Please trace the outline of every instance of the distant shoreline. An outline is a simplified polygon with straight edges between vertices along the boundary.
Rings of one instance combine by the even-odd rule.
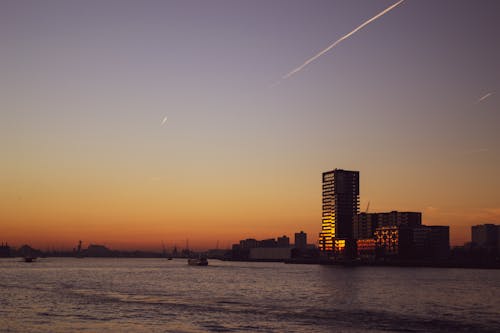
[[[356,260],[348,261],[342,261],[325,258],[303,259],[305,258],[289,259],[232,259],[210,258],[208,260],[215,260],[237,262],[256,262],[279,263],[302,265],[316,265],[333,266],[356,267],[407,267],[450,268],[475,269],[500,269],[500,263],[482,263],[460,262],[437,262],[415,261],[385,261],[365,262]],[[162,259],[166,260],[168,259],[160,256],[152,255],[154,256],[99,256],[85,257],[63,256],[41,256],[36,259],[58,258],[88,259]],[[0,260],[5,259],[15,259],[24,258],[21,256],[12,256],[10,257],[0,257]],[[186,257],[176,257],[172,259],[189,259]]]

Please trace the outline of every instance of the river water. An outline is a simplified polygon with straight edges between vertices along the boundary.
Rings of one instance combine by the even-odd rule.
[[[381,267],[349,267],[268,263],[226,262],[211,259],[208,267],[188,266],[186,260],[138,259],[45,258],[33,263],[25,263],[17,259],[0,259],[0,332],[305,332],[500,332],[500,270]]]

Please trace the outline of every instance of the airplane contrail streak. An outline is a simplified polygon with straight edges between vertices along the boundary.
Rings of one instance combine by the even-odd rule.
[[[282,75],[282,79],[287,79],[301,70],[309,64],[336,46],[344,40],[348,38],[369,24],[376,20],[390,11],[405,1],[401,0],[396,3],[390,6],[378,14],[364,22],[353,30],[340,38],[326,48],[307,60],[301,65],[283,76]]]
[[[492,93],[494,92],[490,92],[486,94],[477,100],[477,104],[478,103],[484,100],[494,94]]]

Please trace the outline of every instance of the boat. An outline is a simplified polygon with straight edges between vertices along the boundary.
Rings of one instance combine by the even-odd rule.
[[[167,259],[167,260],[171,260],[174,258],[171,255],[167,256],[167,252],[163,241],[162,240],[163,256],[163,257]]]
[[[30,256],[26,256],[25,258],[24,256],[24,262],[30,263],[36,260],[38,258]]]
[[[208,261],[206,257],[201,257],[199,258],[189,258],[188,261],[188,265],[197,266],[206,266],[208,265]]]

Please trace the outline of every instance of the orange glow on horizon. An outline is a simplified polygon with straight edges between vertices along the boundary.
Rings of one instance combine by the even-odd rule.
[[[285,234],[292,238],[294,233],[303,230],[307,233],[309,244],[317,244],[317,236],[321,229],[321,184],[317,174],[306,169],[300,169],[297,174],[254,169],[250,172],[233,168],[225,174],[220,171],[214,172],[211,177],[194,176],[189,172],[152,179],[135,170],[123,169],[112,172],[106,168],[102,169],[93,168],[41,169],[24,167],[10,170],[8,177],[4,176],[2,190],[0,194],[0,240],[18,246],[27,243],[41,248],[54,247],[73,248],[79,239],[87,243],[102,244],[119,249],[159,249],[162,241],[182,246],[188,238],[191,247],[198,249],[214,248],[217,242],[225,247],[246,238],[261,239],[275,237]],[[396,195],[402,191],[397,186],[408,187],[407,179],[399,185],[394,176],[394,183],[387,182],[385,187],[376,186],[377,178],[361,172],[361,207],[365,207],[368,200],[372,203],[370,212],[395,210],[406,211],[423,211],[422,223],[428,225],[450,225],[451,245],[461,245],[470,240],[470,226],[478,224],[500,221],[500,208],[478,208],[477,204],[466,209],[456,197],[449,198],[458,202],[453,205],[430,206],[427,202],[438,200],[423,189]]]

